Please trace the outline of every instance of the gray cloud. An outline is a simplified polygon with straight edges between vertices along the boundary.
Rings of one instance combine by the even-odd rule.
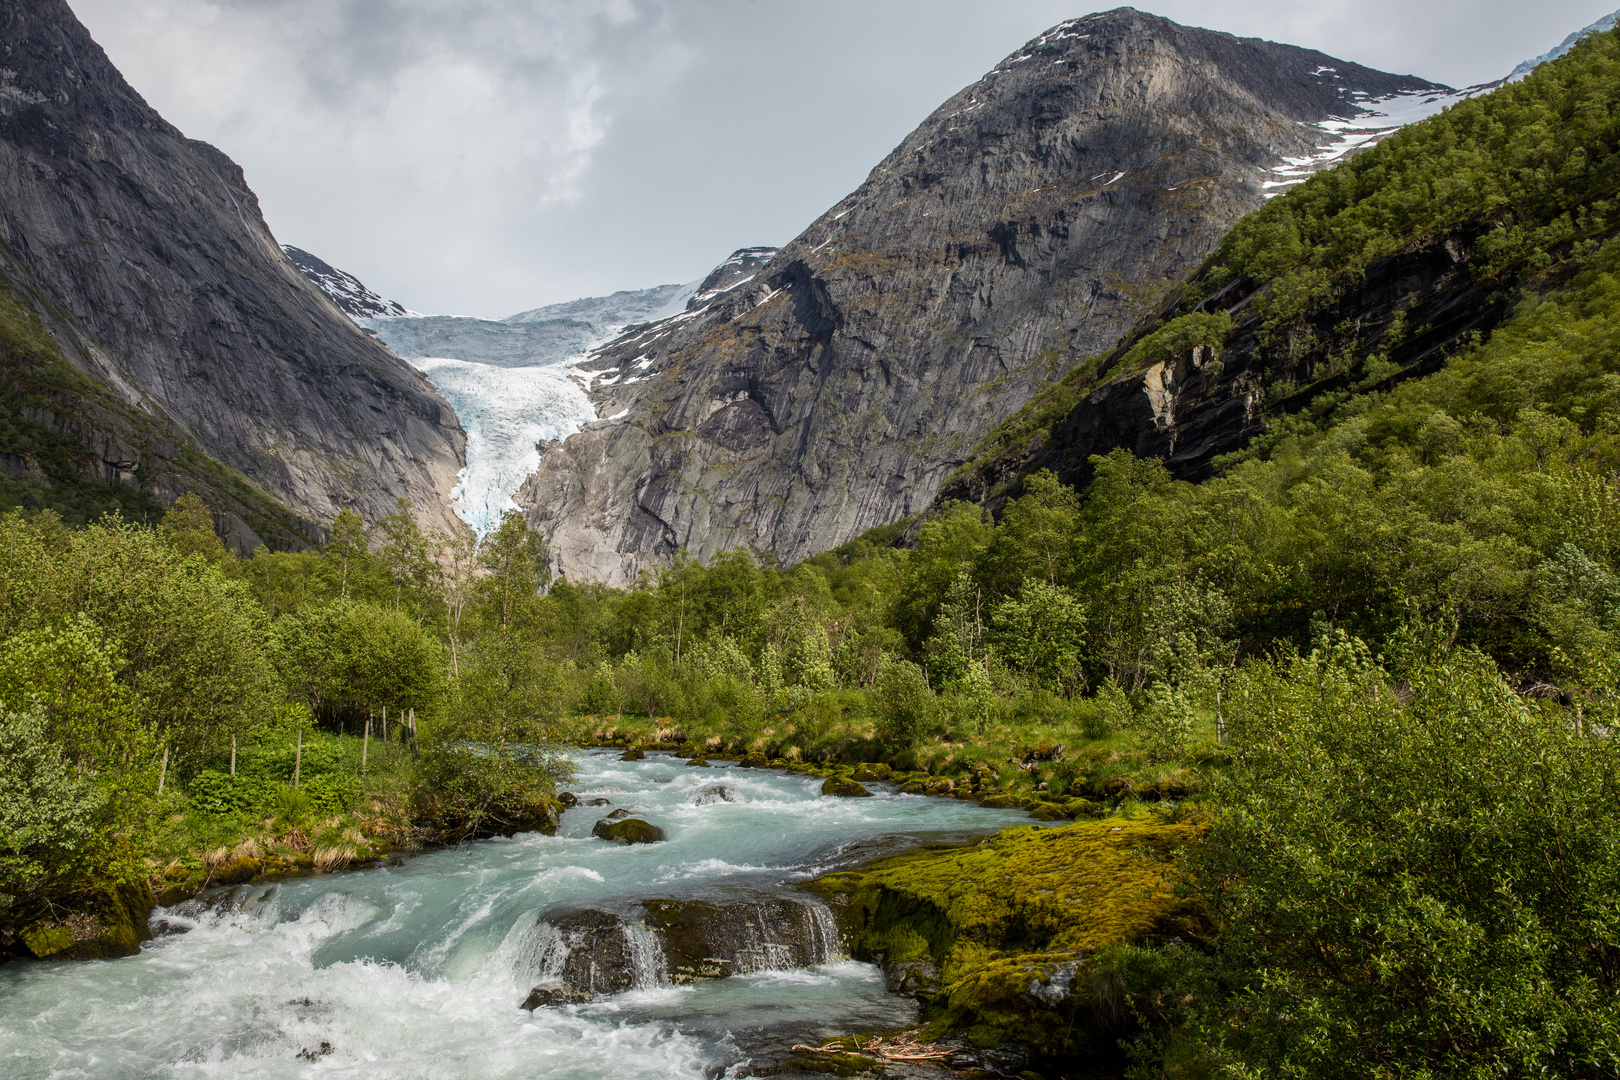
[[[1046,28],[1085,10],[1054,0],[140,0],[69,0],[136,89],[187,134],[215,143],[243,164],[278,237],[315,252],[417,310],[498,316],[558,299],[694,278],[737,246],[784,242],[849,189],[932,108]],[[1165,0],[1139,5],[1183,22],[1303,45],[1375,67],[1461,85],[1492,79],[1602,15],[1617,0],[1544,0],[1536,5],[1479,0],[1318,0]]]

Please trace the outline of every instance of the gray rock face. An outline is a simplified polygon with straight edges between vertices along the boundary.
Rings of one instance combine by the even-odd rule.
[[[213,147],[186,139],[133,92],[62,0],[0,0],[0,240],[0,270],[29,298],[71,361],[131,409],[155,419],[313,522],[329,520],[340,508],[355,507],[371,519],[392,511],[399,496],[412,499],[425,523],[457,528],[446,500],[463,461],[464,436],[451,410],[424,379],[357,328],[298,272],[271,236],[240,168]],[[162,460],[163,450],[142,444],[145,435],[108,432],[134,475]],[[59,409],[61,424],[100,424],[105,415],[68,404]]]
[[[740,547],[788,564],[924,509],[977,442],[1048,383],[1110,349],[1162,289],[1200,262],[1237,218],[1261,204],[1266,184],[1285,157],[1307,157],[1326,139],[1318,121],[1354,114],[1364,98],[1437,89],[1422,80],[1383,74],[1312,51],[1189,28],[1127,8],[1064,23],[1031,42],[942,106],[849,195],[744,282],[605,347],[588,364],[599,421],[561,443],[545,444],[539,466],[515,498],[550,542],[557,570],[568,577],[623,583],[684,547],[700,558]]]

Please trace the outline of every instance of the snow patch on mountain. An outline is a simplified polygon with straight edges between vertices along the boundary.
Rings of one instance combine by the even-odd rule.
[[[1349,95],[1354,110],[1351,116],[1330,118],[1312,126],[1321,134],[1318,146],[1309,154],[1283,159],[1283,163],[1268,172],[1273,178],[1262,183],[1267,198],[1273,197],[1309,178],[1315,171],[1333,166],[1358,151],[1372,145],[1405,126],[1437,114],[1448,107],[1499,85],[1489,84],[1462,90],[1440,89],[1399,93],[1377,98],[1358,92]],[[1324,67],[1314,74],[1327,75],[1333,70]]]
[[[383,298],[367,288],[354,276],[334,267],[310,253],[289,245],[282,245],[282,250],[297,269],[327,296],[343,313],[356,320],[382,316],[407,316],[416,314],[397,302]]]

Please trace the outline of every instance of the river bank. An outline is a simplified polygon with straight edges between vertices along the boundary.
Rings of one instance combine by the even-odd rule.
[[[701,1076],[718,1067],[788,1067],[794,1045],[816,1045],[851,1032],[910,1030],[925,1019],[914,999],[890,993],[880,965],[844,957],[837,944],[800,945],[815,923],[839,918],[836,904],[804,887],[816,879],[926,846],[969,842],[1031,821],[1022,811],[984,807],[966,799],[914,798],[874,781],[870,798],[823,797],[821,779],[786,770],[698,767],[660,753],[624,763],[622,750],[580,752],[575,790],[584,805],[564,811],[555,834],[529,833],[465,844],[345,873],[290,878],[211,894],[160,912],[163,932],[133,958],[79,964],[20,963],[0,967],[0,1050],[20,1078],[86,1069],[99,1076],[195,1075],[294,1076],[315,1056],[329,1068],[446,1076]],[[578,944],[564,941],[586,911],[615,916],[656,933],[648,901],[693,912],[765,905],[791,915],[792,933],[749,918],[766,935],[758,950],[742,950],[725,978],[670,976],[680,950],[630,976],[630,987],[580,1004],[527,1011],[519,1007]],[[630,810],[665,829],[665,843],[624,846],[592,838],[594,822],[616,808]],[[130,1025],[131,1010],[165,1021]],[[808,920],[785,905],[826,916]]]

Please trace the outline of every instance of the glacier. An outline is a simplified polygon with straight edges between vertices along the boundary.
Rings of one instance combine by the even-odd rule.
[[[749,280],[779,250],[771,245],[739,249],[702,279],[540,306],[498,320],[417,313],[368,289],[359,279],[294,246],[282,245],[291,263],[358,325],[423,374],[453,408],[466,434],[466,462],[451,497],[457,514],[481,536],[496,526],[505,511],[517,508],[512,496],[538,464],[543,443],[563,440],[591,422],[624,416],[599,417],[586,391],[593,374],[579,369],[595,351],[633,327],[691,315],[713,299]]]
[[[540,443],[565,438],[597,418],[576,368],[598,346],[612,340],[627,326],[660,320],[684,310],[701,281],[583,299],[537,308],[498,321],[456,316],[402,315],[364,317],[354,320],[427,377],[452,406],[467,435],[466,463],[452,496],[456,513],[481,535],[493,528],[507,510],[516,508],[511,496],[539,463]]]

